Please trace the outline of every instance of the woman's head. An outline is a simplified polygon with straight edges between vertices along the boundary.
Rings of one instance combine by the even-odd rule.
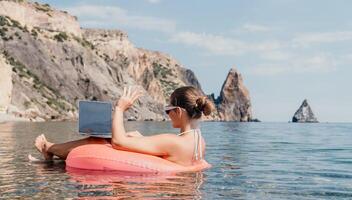
[[[180,112],[184,111],[187,115],[188,119],[200,119],[203,113],[205,116],[210,115],[214,108],[213,104],[207,97],[202,95],[199,90],[192,86],[186,86],[178,88],[171,94],[170,99],[170,105],[175,107],[175,109],[168,111],[170,112],[169,114],[170,118],[174,121],[173,114],[172,116],[171,112]],[[179,107],[179,109],[176,108]]]

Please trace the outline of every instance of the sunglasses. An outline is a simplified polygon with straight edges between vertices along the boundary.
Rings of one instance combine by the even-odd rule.
[[[177,109],[175,108],[179,108],[176,106],[166,106],[165,108],[165,112],[167,115],[171,112],[170,111]]]

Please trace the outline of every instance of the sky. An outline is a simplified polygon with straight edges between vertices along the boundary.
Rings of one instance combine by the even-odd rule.
[[[263,121],[278,122],[286,122],[291,120],[293,115],[306,98],[320,122],[352,122],[352,66],[352,13],[350,9],[352,5],[352,1],[346,0],[264,0],[192,0],[84,0],[40,0],[41,3],[49,3],[52,7],[67,11],[77,17],[82,27],[113,29],[119,29],[128,33],[130,39],[135,46],[167,53],[188,68],[194,71],[204,90],[208,94],[213,93],[218,96],[227,74],[232,67],[236,67],[242,75],[244,82],[250,93],[254,117]]]

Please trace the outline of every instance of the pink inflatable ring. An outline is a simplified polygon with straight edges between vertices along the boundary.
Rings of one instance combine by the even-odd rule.
[[[72,168],[88,170],[94,170],[115,171],[133,173],[170,173],[179,172],[198,171],[206,169],[212,167],[204,160],[199,161],[195,164],[191,166],[183,166],[169,161],[156,156],[139,153],[117,150],[112,148],[111,145],[93,144],[89,144],[78,147],[72,150],[68,155],[66,162],[66,166]]]

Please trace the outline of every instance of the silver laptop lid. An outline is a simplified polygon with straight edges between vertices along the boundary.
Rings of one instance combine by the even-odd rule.
[[[98,137],[111,138],[112,116],[112,105],[110,102],[88,101],[79,101],[79,133],[84,134],[91,136]]]

